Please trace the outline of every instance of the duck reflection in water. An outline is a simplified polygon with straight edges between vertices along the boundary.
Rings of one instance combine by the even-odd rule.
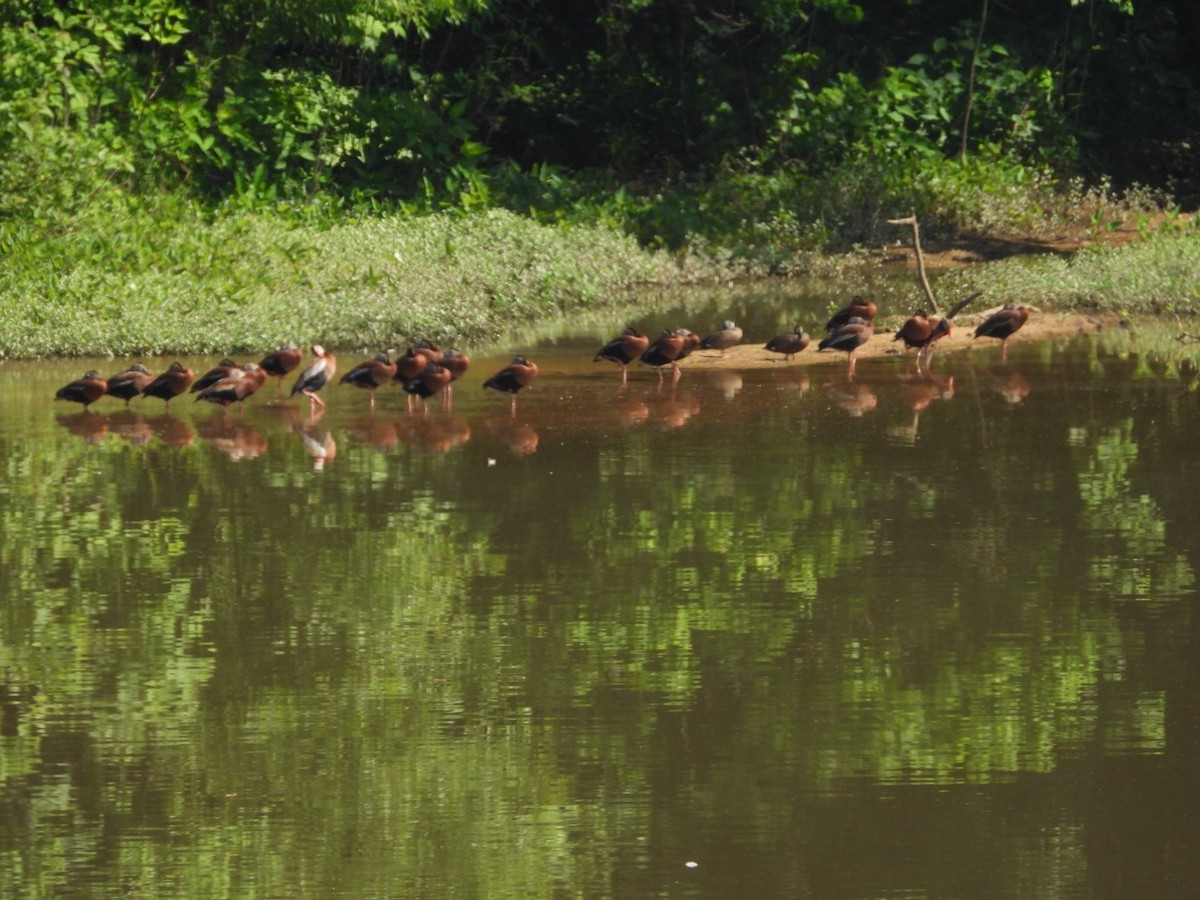
[[[984,389],[1001,397],[1009,407],[1019,405],[1030,395],[1032,389],[1030,383],[1021,373],[1004,366],[1000,366],[987,369],[976,369]]]
[[[901,386],[901,399],[913,412],[912,419],[909,424],[888,427],[888,435],[899,444],[910,446],[916,443],[921,413],[936,401],[947,401],[954,397],[954,376],[937,376],[925,369],[917,372],[899,374],[898,379]]]
[[[744,380],[742,374],[736,371],[728,370],[718,370],[707,373],[706,381],[714,385],[721,393],[727,401],[732,401],[744,386]]]
[[[471,437],[471,429],[466,419],[454,414],[444,413],[418,417],[405,417],[398,422],[397,427],[399,438],[407,446],[421,451],[439,454],[445,453],[468,442]]]
[[[108,420],[103,416],[86,410],[78,413],[56,415],[56,421],[72,435],[83,438],[86,443],[92,445],[98,445],[107,433],[109,428]]]
[[[644,424],[650,417],[650,408],[641,396],[628,396],[623,390],[617,393],[617,401],[612,407],[619,425],[626,428],[633,427]]]
[[[193,444],[195,439],[195,432],[187,420],[164,414],[145,419],[147,424],[162,442],[173,448],[179,448]]]
[[[199,437],[236,461],[255,458],[266,452],[268,445],[267,439],[255,425],[221,416],[207,419],[198,423],[196,427]]]
[[[366,415],[351,421],[348,425],[348,433],[351,440],[356,443],[365,444],[381,452],[386,452],[394,447],[400,438],[396,425],[373,415]]]
[[[333,461],[337,454],[337,445],[330,431],[319,424],[324,415],[323,408],[313,414],[301,424],[295,425],[294,430],[300,439],[305,451],[312,459],[314,471],[322,471],[326,464]]]
[[[672,390],[669,396],[662,399],[651,407],[651,419],[663,428],[672,429],[680,428],[701,411],[701,404],[694,394],[687,392],[682,393]]]
[[[141,415],[128,410],[122,410],[111,415],[109,419],[110,426],[113,432],[136,446],[146,446],[154,436],[154,431]]]
[[[844,380],[825,384],[824,388],[833,403],[853,417],[859,417],[876,409],[878,404],[878,396],[871,385],[852,380],[848,377]]]

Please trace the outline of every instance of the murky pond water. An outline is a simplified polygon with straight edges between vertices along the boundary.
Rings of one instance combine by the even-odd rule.
[[[543,373],[510,417],[507,399],[479,389],[501,360],[476,360],[448,410],[409,415],[399,391],[382,391],[373,415],[362,391],[326,387],[327,413],[314,423],[299,404],[268,404],[270,385],[239,416],[198,404],[137,401],[129,414],[107,398],[86,414],[49,399],[89,362],[6,364],[0,423],[0,892],[8,896],[367,897],[1192,897],[1200,890],[1200,621],[1194,613],[1200,546],[1197,393],[1094,339],[1013,346],[1003,369],[996,349],[935,360],[936,380],[913,379],[904,360],[863,361],[852,384],[838,367],[688,373],[673,387],[639,371],[622,390],[614,367],[590,362],[596,335],[530,349]]]

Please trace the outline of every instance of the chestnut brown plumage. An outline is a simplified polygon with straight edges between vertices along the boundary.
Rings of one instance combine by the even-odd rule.
[[[127,409],[131,400],[140,395],[149,384],[154,381],[154,375],[143,365],[139,363],[133,365],[128,369],[115,374],[107,379],[107,391],[108,395],[124,400]]]
[[[443,395],[444,403],[448,406],[452,403],[453,395],[453,382],[457,381],[469,370],[470,360],[467,355],[455,349],[451,348],[444,351],[437,363],[450,372],[450,379],[443,389]]]
[[[369,405],[373,410],[375,403],[375,391],[381,386],[390,382],[396,374],[397,366],[387,353],[379,353],[373,359],[360,363],[340,378],[340,384],[349,384],[370,391],[370,400]]]
[[[848,356],[847,376],[853,376],[855,369],[855,351],[861,346],[868,342],[873,335],[873,324],[859,317],[851,317],[847,322],[828,334],[819,344],[818,352],[827,348],[847,352]]]
[[[90,370],[81,377],[69,383],[58,390],[55,395],[55,400],[63,400],[80,403],[86,408],[106,394],[107,390],[107,382],[98,371]]]
[[[336,370],[336,356],[319,345],[313,345],[311,349],[314,359],[301,373],[293,385],[290,396],[301,394],[309,398],[311,414],[318,405],[323,409],[325,405],[316,394],[334,377]]]
[[[805,334],[801,326],[797,325],[793,332],[777,336],[768,341],[763,348],[769,351],[784,354],[786,361],[791,361],[796,353],[803,351],[810,344],[810,337]]]
[[[726,358],[728,349],[742,342],[743,336],[743,330],[730,320],[725,320],[721,329],[703,338],[699,345],[699,349],[714,349],[719,350],[719,358]]]
[[[923,358],[927,361],[933,350],[935,343],[951,334],[951,319],[982,293],[976,292],[955,304],[944,317],[929,316],[922,309],[908,319],[894,335],[893,341],[903,341],[907,348],[914,348],[918,350],[916,365],[917,371],[921,371]]]
[[[999,339],[1002,347],[1001,364],[1006,363],[1007,340],[1027,322],[1031,311],[1028,307],[1022,306],[1014,307],[1009,305],[985,319],[976,329],[973,337],[989,337]]]
[[[226,377],[210,385],[197,393],[196,401],[205,401],[219,404],[224,411],[232,403],[245,401],[259,389],[266,381],[267,373],[259,364],[247,363],[242,367],[231,370]]]
[[[680,376],[680,371],[678,367],[678,360],[685,347],[685,335],[664,329],[654,341],[649,345],[639,359],[642,364],[658,368],[660,382],[662,378],[662,367],[669,365],[673,372],[673,378],[677,380]]]
[[[877,314],[877,307],[875,303],[856,294],[851,300],[849,304],[836,312],[825,325],[825,332],[832,331],[846,324],[853,318],[858,318],[868,322],[873,322]]]
[[[405,392],[412,397],[419,398],[424,409],[426,400],[447,387],[453,379],[453,374],[449,368],[434,362],[429,362],[420,374],[406,383],[404,387]]]
[[[294,342],[288,341],[277,349],[267,354],[258,364],[267,375],[277,379],[277,393],[281,393],[284,378],[298,367],[303,358],[302,352]]]
[[[193,383],[195,376],[193,371],[178,362],[173,362],[166,371],[162,373],[149,384],[142,392],[144,397],[153,397],[164,400],[168,408],[170,400],[188,390],[189,386]]]
[[[507,392],[512,395],[511,410],[515,415],[517,393],[531,383],[537,376],[539,372],[537,364],[522,356],[515,356],[510,364],[486,380],[482,386],[486,389],[490,388],[502,392]]]
[[[224,358],[218,364],[194,380],[190,388],[191,392],[196,393],[210,387],[228,376],[231,372],[239,369],[238,364],[228,358]]]
[[[629,364],[640,357],[648,349],[650,342],[648,336],[629,326],[620,334],[608,341],[596,354],[593,361],[609,360],[620,365],[622,382],[627,382],[627,368]]]

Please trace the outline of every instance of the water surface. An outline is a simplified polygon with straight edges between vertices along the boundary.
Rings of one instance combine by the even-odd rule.
[[[935,360],[936,379],[914,378],[907,360],[864,361],[852,383],[839,367],[689,372],[674,386],[637,371],[623,390],[614,367],[590,362],[600,334],[530,348],[544,372],[511,416],[507,399],[479,389],[503,359],[477,360],[447,409],[410,414],[399,391],[381,391],[373,414],[363,392],[330,386],[323,417],[263,393],[240,415],[197,404],[101,400],[91,413],[49,402],[56,388],[92,365],[114,372],[126,361],[5,364],[0,435],[0,889],[10,896],[449,897],[1195,897],[1200,737],[1200,635],[1193,612],[1200,533],[1196,397],[1183,377],[1095,339],[1012,346],[1004,368],[997,349]],[[760,330],[785,330],[791,310],[764,315]]]

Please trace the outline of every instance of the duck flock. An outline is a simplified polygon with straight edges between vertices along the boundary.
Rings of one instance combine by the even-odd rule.
[[[257,362],[239,365],[228,358],[200,376],[177,361],[157,376],[139,363],[106,379],[95,369],[57,390],[56,399],[81,403],[86,408],[106,395],[128,402],[139,396],[169,401],[187,392],[196,393],[195,399],[219,404],[223,410],[252,396],[273,376],[281,393],[283,380],[303,363],[303,352],[290,341]],[[377,389],[395,382],[408,394],[409,410],[439,393],[449,404],[453,385],[470,367],[468,355],[453,349],[442,350],[423,340],[395,359],[383,352],[347,371],[338,382],[369,390],[372,409]],[[719,330],[703,338],[684,328],[662,331],[655,340],[631,327],[602,346],[593,359],[618,363],[623,383],[634,360],[657,369],[660,381],[667,367],[675,380],[681,377],[680,362],[697,349],[715,349],[724,359],[729,349],[743,342],[743,330],[727,320]],[[832,349],[848,353],[847,374],[854,374],[855,352],[873,337],[877,305],[857,295],[829,319],[817,351]],[[951,319],[979,295],[975,294],[958,303],[943,317],[917,312],[892,337],[908,348],[917,349],[917,369],[927,362],[937,341],[951,334]],[[289,395],[308,397],[311,412],[325,405],[317,393],[334,378],[338,367],[335,355],[320,345],[312,345],[312,360],[297,376]],[[510,394],[512,410],[515,414],[517,394],[538,376],[538,365],[523,356],[515,356],[511,363],[485,380],[483,387]],[[990,337],[1002,341],[1002,362],[1006,359],[1007,339],[1024,325],[1030,314],[1028,306],[1007,306],[987,317],[975,330],[974,337]],[[789,361],[811,344],[810,338],[799,325],[791,332],[772,338],[763,347]]]

